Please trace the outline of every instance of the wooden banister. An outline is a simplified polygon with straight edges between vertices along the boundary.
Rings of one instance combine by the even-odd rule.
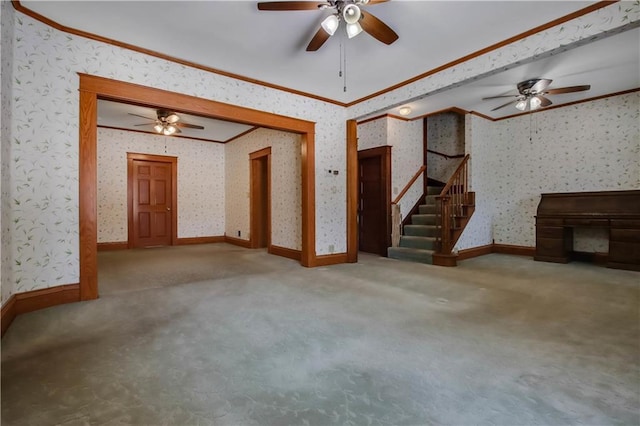
[[[438,196],[436,196],[437,210],[436,208],[437,219],[437,223],[440,228],[440,234],[437,238],[438,253],[444,255],[449,255],[462,232],[460,225],[461,218],[467,217],[468,209],[470,204],[469,185],[468,175],[469,171],[468,165],[470,156],[466,154],[463,160]]]
[[[465,154],[460,154],[450,155],[436,151],[428,149],[427,148],[427,152],[432,153],[443,157],[446,159],[464,158]]]
[[[393,201],[392,204],[398,204],[399,202],[406,193],[415,182],[426,169],[426,165],[424,165],[420,167],[420,168],[399,194]]]

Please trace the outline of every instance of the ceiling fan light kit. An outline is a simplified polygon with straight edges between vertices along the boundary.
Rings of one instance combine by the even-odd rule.
[[[158,109],[156,112],[157,118],[152,118],[137,114],[129,113],[131,115],[153,121],[153,123],[148,123],[138,124],[135,126],[146,126],[151,125],[156,133],[168,136],[178,133],[181,133],[180,127],[203,130],[203,126],[183,122],[179,122],[181,118],[175,112],[171,112],[163,109]]]
[[[511,101],[492,109],[492,112],[510,105],[514,104],[515,108],[521,111],[532,111],[552,105],[552,101],[544,95],[563,94],[590,90],[590,85],[573,86],[553,89],[548,88],[552,81],[551,79],[536,78],[523,81],[517,84],[518,94],[512,95],[502,95],[483,98],[483,100],[487,100],[501,98],[517,98]]]
[[[350,39],[364,31],[385,44],[390,45],[398,39],[398,35],[388,26],[369,12],[363,13],[360,6],[380,4],[389,0],[328,0],[323,2],[317,3],[310,1],[283,1],[261,2],[257,3],[258,10],[265,11],[323,10],[334,9],[333,13],[322,21],[321,26],[307,46],[306,51],[316,51],[336,32],[340,25],[340,21],[345,21],[345,31]]]

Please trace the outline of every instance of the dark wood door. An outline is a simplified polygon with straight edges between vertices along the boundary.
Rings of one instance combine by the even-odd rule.
[[[133,247],[142,247],[172,245],[172,217],[173,213],[172,208],[173,197],[172,190],[172,164],[165,162],[138,160],[133,160],[132,190],[133,230]]]
[[[250,200],[250,233],[250,244],[252,248],[265,248],[270,246],[270,156],[271,152],[270,147],[266,149],[250,154],[251,171]]]
[[[378,150],[359,153],[358,168],[359,200],[358,213],[359,235],[359,251],[373,253],[385,256],[389,245],[390,233],[389,222],[390,218],[389,211],[390,206],[389,165],[388,149]]]

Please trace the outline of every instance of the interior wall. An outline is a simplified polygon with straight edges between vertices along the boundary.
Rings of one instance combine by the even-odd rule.
[[[128,241],[127,170],[127,152],[177,157],[178,197],[178,238],[224,236],[225,210],[224,144],[136,132],[104,128],[98,128],[98,207],[98,243]]]
[[[346,184],[345,111],[342,107],[286,92],[234,79],[59,31],[16,11],[14,23],[13,38],[16,55],[13,62],[13,85],[14,97],[10,167],[12,198],[21,204],[11,207],[16,219],[9,224],[14,268],[9,279],[16,284],[9,289],[13,293],[79,282],[78,146],[79,96],[79,72],[171,91],[311,121],[315,122],[316,200],[316,251],[318,255],[326,254],[331,244],[337,252],[346,252]],[[318,172],[328,168],[342,171],[336,179],[326,180]]]
[[[451,156],[465,153],[465,119],[464,115],[451,112],[447,112],[428,116],[426,128],[428,149]],[[427,173],[428,177],[446,183],[453,174],[461,162],[462,158],[454,158],[448,159],[442,156],[428,152],[427,157]]]
[[[391,117],[382,117],[376,120],[369,121],[358,125],[358,151],[388,145],[393,147],[391,151],[392,199],[395,199],[423,164],[424,155],[423,144],[423,120],[410,121],[402,120]],[[423,192],[423,180],[421,176],[403,197],[399,203],[402,217],[405,217],[416,203]]]
[[[471,135],[466,144],[471,148],[472,173],[471,184],[476,194],[478,219],[473,218],[459,241],[460,248],[474,247],[487,242],[478,238],[490,226],[495,243],[534,247],[535,243],[535,215],[542,193],[640,189],[640,92],[634,92],[494,122],[470,115]],[[578,230],[573,249],[588,252],[608,252],[608,246],[605,235],[598,231]]]
[[[1,208],[0,221],[1,238],[0,249],[0,273],[1,299],[3,304],[10,297],[13,284],[11,274],[13,259],[11,248],[11,235],[9,226],[12,218],[11,193],[11,176],[9,172],[11,153],[12,90],[13,74],[12,68],[14,55],[13,48],[13,19],[14,11],[9,1],[0,2],[0,110],[0,165],[1,169],[0,188],[0,204]]]
[[[301,141],[299,135],[292,133],[259,128],[225,145],[226,200],[227,198],[225,235],[245,240],[250,240],[250,163],[249,154],[267,147],[271,147],[271,245],[298,250],[302,249],[301,219],[302,215],[301,182]]]

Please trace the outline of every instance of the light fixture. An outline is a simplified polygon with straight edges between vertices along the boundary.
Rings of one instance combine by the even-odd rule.
[[[540,108],[542,102],[541,99],[536,96],[535,96],[530,99],[530,109],[533,110]]]
[[[363,30],[360,24],[356,22],[357,23],[350,23],[346,25],[346,31],[349,39],[350,39],[356,36],[362,32]]]
[[[164,127],[162,124],[158,123],[154,125],[154,129],[157,133],[161,133],[163,131]]]
[[[171,124],[167,125],[166,125],[163,130],[163,134],[168,136],[171,135],[176,132],[177,128],[177,127]]]
[[[334,34],[337,29],[339,25],[339,20],[337,15],[330,15],[322,21],[321,25],[322,27],[330,36]]]
[[[515,106],[518,110],[522,111],[526,110],[528,102],[526,98],[525,98],[518,100],[518,101]]]
[[[177,114],[173,113],[169,115],[168,115],[165,120],[169,123],[171,123],[172,124],[178,122],[180,118]]]
[[[402,106],[398,111],[400,115],[405,116],[410,114],[412,110],[411,107],[407,106]]]
[[[355,24],[360,20],[361,16],[361,12],[358,6],[354,4],[350,4],[343,8],[342,13],[344,19],[347,24]]]

